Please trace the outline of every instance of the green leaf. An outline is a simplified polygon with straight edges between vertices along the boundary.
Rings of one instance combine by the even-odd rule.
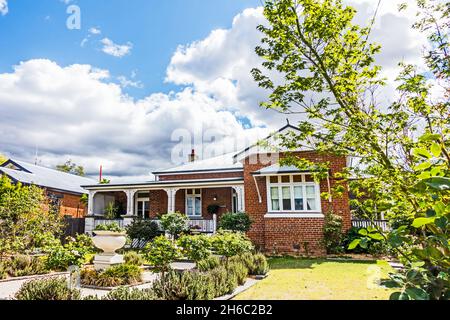
[[[421,171],[429,168],[430,166],[431,168],[431,163],[429,162],[423,162],[413,168],[417,171]]]
[[[432,217],[428,218],[417,218],[413,221],[412,226],[415,228],[419,228],[425,225],[429,224],[434,223],[434,222],[436,218],[435,217]]]
[[[441,151],[442,151],[441,147],[438,143],[434,142],[431,147],[431,152],[435,157],[439,157],[441,155]]]
[[[414,300],[429,300],[430,298],[427,292],[420,288],[407,288],[405,291],[410,298]]]
[[[432,157],[431,153],[426,150],[427,149],[421,148],[414,148],[412,152],[416,157],[420,157],[428,159],[432,158]]]
[[[404,292],[395,292],[390,295],[390,300],[409,300],[409,299],[408,295]]]
[[[434,177],[430,179],[428,179],[425,181],[426,185],[430,186],[431,188],[443,191],[446,190],[450,190],[450,178],[442,177]]]
[[[379,233],[370,233],[368,236],[373,239],[375,240],[379,240],[380,241],[384,240],[384,237]]]
[[[441,137],[439,134],[424,134],[418,139],[423,142],[430,141],[439,141]]]
[[[359,234],[363,236],[367,236],[368,232],[366,229],[360,229],[358,232]]]
[[[349,244],[348,249],[351,250],[355,249],[360,243],[361,240],[359,239],[355,239]]]

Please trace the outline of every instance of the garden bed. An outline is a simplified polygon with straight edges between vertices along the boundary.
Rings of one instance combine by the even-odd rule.
[[[5,279],[0,280],[0,284],[3,283],[17,281],[30,280],[43,278],[50,277],[54,277],[66,275],[69,275],[69,272],[52,272],[50,273],[42,274],[25,276],[17,277],[9,277]]]

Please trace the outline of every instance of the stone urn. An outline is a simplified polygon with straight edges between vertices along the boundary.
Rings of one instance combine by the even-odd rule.
[[[123,255],[118,255],[115,251],[120,249],[124,247],[126,243],[126,232],[100,231],[94,231],[95,236],[93,238],[93,242],[95,246],[103,251],[102,253],[96,255],[94,261],[94,266],[96,270],[100,270],[105,269],[111,266],[116,264],[120,264],[124,262]]]

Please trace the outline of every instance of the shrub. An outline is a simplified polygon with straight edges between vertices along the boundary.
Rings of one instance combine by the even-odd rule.
[[[361,246],[357,246],[357,247],[351,250],[346,249],[348,252],[355,253],[361,253],[368,254],[376,256],[380,255],[384,255],[389,253],[389,248],[385,242],[373,239],[365,245],[365,249]],[[361,238],[361,234],[359,233],[362,228],[351,227],[347,233],[344,237],[343,242],[344,248],[348,248],[351,243],[355,240]]]
[[[225,295],[231,293],[235,290],[238,285],[238,280],[235,273],[229,273],[227,269],[223,266],[220,266],[214,269],[213,269],[208,272],[213,280],[215,291],[215,296],[217,297]]]
[[[163,274],[153,282],[152,290],[159,299],[164,300],[209,300],[215,297],[215,293],[212,279],[211,279],[210,275],[192,271],[179,272],[171,271],[170,272]]]
[[[253,264],[254,268],[250,270],[249,271],[251,275],[265,275],[268,273],[269,269],[269,265],[267,259],[263,254],[259,253],[253,256]]]
[[[75,238],[70,237],[66,238],[66,243],[64,246],[59,242],[50,247],[48,247],[44,250],[48,253],[46,260],[46,265],[48,269],[58,271],[65,271],[69,266],[74,265],[80,266],[85,263],[89,262],[89,259],[96,251],[90,236],[82,234],[84,235],[79,235]]]
[[[138,253],[134,251],[130,251],[126,253],[125,252],[124,259],[125,263],[128,264],[139,266],[143,265],[145,263],[145,259]]]
[[[44,301],[53,300],[79,300],[81,297],[80,291],[76,289],[68,289],[66,278],[49,278],[45,279],[34,280],[24,283],[18,292],[16,293],[15,298],[18,300],[46,300]]]
[[[5,263],[1,261],[0,262],[0,280],[5,279],[8,275],[7,270],[6,263]]]
[[[86,269],[82,270],[81,275],[81,280],[82,284],[87,285],[103,287],[114,287],[124,285],[129,285],[138,283],[142,281],[142,271],[138,266],[129,264],[119,264],[102,271],[97,271],[93,269]]]
[[[147,261],[158,271],[164,272],[170,269],[170,264],[180,256],[179,250],[173,242],[163,236],[159,236],[146,246],[145,251],[145,256]]]
[[[181,213],[177,212],[173,213],[168,213],[161,216],[160,220],[162,228],[167,232],[174,238],[176,239],[179,235],[185,232],[189,232],[189,228],[188,223],[189,218],[185,215]]]
[[[334,254],[343,252],[344,248],[342,242],[343,238],[342,227],[342,217],[338,215],[331,213],[326,214],[323,230],[323,236],[324,234],[323,243],[328,254]]]
[[[234,231],[245,232],[249,231],[251,226],[252,222],[248,214],[244,212],[241,212],[237,213],[227,213],[222,216],[219,223],[219,229]]]
[[[212,255],[204,259],[197,261],[197,269],[200,271],[208,271],[213,269],[219,266],[220,264],[220,259],[218,256],[214,256]]]
[[[137,239],[145,241],[149,241],[153,239],[161,233],[158,225],[155,221],[151,220],[140,219],[136,219],[129,225],[126,228],[127,235],[132,239]]]
[[[137,288],[132,289],[124,287],[120,287],[109,292],[106,296],[102,297],[102,300],[117,300],[121,301],[128,300],[135,300],[133,301],[142,300],[156,300],[156,297],[154,293],[151,289],[135,289]]]
[[[235,277],[239,285],[243,285],[246,281],[249,271],[247,267],[245,266],[243,262],[238,259],[233,259],[235,260],[229,260],[226,265],[226,268],[228,276]]]
[[[48,272],[44,258],[44,257],[31,256],[27,255],[15,255],[4,264],[4,269],[7,274],[12,277],[17,277],[35,275],[44,274]]]
[[[126,230],[122,228],[121,228],[117,222],[112,222],[114,223],[101,224],[97,225],[94,230],[95,231],[102,231],[119,232],[123,232]]]
[[[112,202],[110,202],[106,207],[104,211],[104,215],[105,219],[112,220],[117,219],[119,216],[119,207],[117,206]]]
[[[199,261],[206,258],[211,255],[211,249],[210,242],[208,237],[204,235],[197,235],[193,236],[187,235],[182,235],[177,241],[178,246],[181,248],[182,252],[187,258],[195,261]]]
[[[219,232],[211,237],[211,245],[213,249],[217,254],[222,255],[229,257],[247,252],[251,252],[254,248],[251,242],[243,233],[237,232],[233,232],[221,230]]]

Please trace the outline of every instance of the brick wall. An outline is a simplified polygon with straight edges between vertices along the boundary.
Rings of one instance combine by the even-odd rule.
[[[60,213],[64,216],[69,215],[75,218],[80,218],[84,217],[87,213],[87,209],[85,205],[81,201],[81,196],[66,193],[50,191],[52,195],[57,195],[60,199]]]
[[[151,189],[149,198],[150,202],[149,207],[150,205],[150,217],[152,218],[156,218],[158,214],[160,214],[167,213],[168,205],[168,198],[167,193],[163,190],[152,190]]]
[[[257,177],[256,179],[262,199],[262,203],[259,203],[257,191],[253,177],[251,173],[269,165],[265,164],[250,162],[248,157],[244,162],[244,172],[245,190],[246,210],[253,220],[252,228],[247,234],[257,246],[266,251],[276,253],[292,253],[322,255],[325,251],[321,244],[323,236],[322,230],[324,222],[324,218],[263,218],[267,211],[267,202],[266,177]],[[306,152],[298,152],[296,156],[315,162],[330,162],[330,183],[331,187],[335,186],[339,181],[333,177],[335,173],[340,172],[346,165],[346,161],[345,157],[338,157],[330,155],[326,155],[315,152],[308,151]],[[333,198],[331,203],[326,199],[321,199],[322,212],[325,214],[331,210],[343,217],[344,229],[346,230],[351,227],[351,222],[348,192],[344,192],[344,196],[337,198]],[[328,182],[325,180],[320,183],[320,192],[328,192]],[[343,187],[347,188],[346,183]]]

